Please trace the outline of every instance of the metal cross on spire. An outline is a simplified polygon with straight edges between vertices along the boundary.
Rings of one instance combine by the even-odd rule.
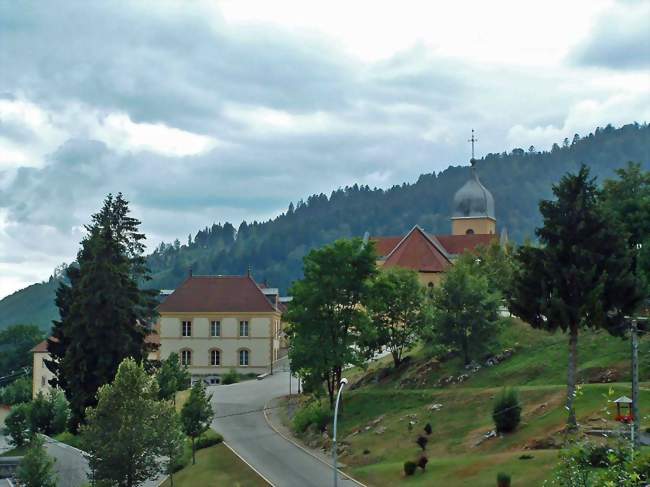
[[[468,139],[468,142],[471,142],[471,159],[470,161],[472,165],[473,167],[475,163],[475,143],[479,140],[475,137],[475,133],[473,128],[472,130],[472,134],[470,139]]]

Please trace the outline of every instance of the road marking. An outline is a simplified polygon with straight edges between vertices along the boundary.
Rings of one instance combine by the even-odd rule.
[[[229,445],[225,441],[221,442],[242,461],[250,468],[256,473],[266,482],[272,487],[276,487],[272,482],[261,473],[252,465],[247,461],[236,451]]]
[[[279,430],[275,428],[268,418],[267,413],[268,406],[269,400],[264,406],[263,412],[264,418],[268,426],[276,433],[284,439],[289,442],[328,467],[332,469],[332,465],[310,451],[292,439],[282,434]],[[338,472],[345,478],[356,484],[361,487],[368,487],[368,486],[355,479],[346,473],[337,468],[337,472]]]

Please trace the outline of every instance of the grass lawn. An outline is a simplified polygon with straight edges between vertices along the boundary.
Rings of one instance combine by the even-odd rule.
[[[464,382],[442,388],[434,386],[443,377],[467,373],[459,357],[440,362],[430,358],[431,352],[423,345],[411,352],[411,364],[397,371],[392,370],[392,357],[385,357],[372,364],[368,370],[350,369],[344,373],[353,382],[368,374],[363,386],[345,391],[339,423],[339,440],[349,445],[341,460],[350,474],[369,485],[380,487],[398,485],[495,486],[498,471],[511,474],[513,486],[537,486],[549,478],[558,458],[558,448],[564,441],[566,378],[568,338],[561,333],[553,334],[534,329],[516,320],[508,320],[491,352],[496,353],[508,348],[516,350],[512,357],[493,367],[483,367]],[[581,384],[575,404],[578,418],[583,430],[620,428],[612,419],[615,410],[610,401],[622,395],[631,396],[629,367],[630,341],[612,337],[605,332],[587,332],[580,335],[578,379]],[[493,402],[504,386],[516,386],[523,407],[521,423],[515,433],[483,441],[483,435],[495,428],[491,416]],[[641,416],[643,429],[650,427],[650,336],[640,339]],[[420,434],[429,438],[425,454],[429,461],[425,472],[419,469],[412,477],[404,477],[403,465],[406,460],[416,461],[423,453],[415,441]],[[441,410],[433,411],[427,407],[435,403],[443,404]],[[428,422],[433,430],[430,436],[422,430]],[[532,455],[533,459],[519,459],[523,454]],[[612,383],[598,383],[606,376]]]
[[[268,487],[267,483],[252,470],[224,445],[220,444],[196,452],[196,465],[190,465],[174,475],[174,487],[193,487],[197,486],[206,487]],[[170,487],[171,483],[168,479],[162,487]]]
[[[0,454],[0,457],[24,456],[28,450],[28,445],[24,445],[21,447],[17,447]]]

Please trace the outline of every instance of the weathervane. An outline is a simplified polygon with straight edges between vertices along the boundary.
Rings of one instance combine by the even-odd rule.
[[[475,163],[475,143],[479,140],[475,137],[475,133],[473,128],[472,130],[472,134],[470,139],[468,139],[468,142],[471,142],[471,149],[472,153],[470,162],[473,167]]]

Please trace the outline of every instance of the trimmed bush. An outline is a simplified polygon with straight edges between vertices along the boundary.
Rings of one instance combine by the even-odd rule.
[[[417,464],[411,461],[406,461],[403,466],[405,475],[408,476],[412,476],[415,472],[417,468]]]
[[[231,384],[238,383],[240,379],[239,375],[234,369],[230,369],[227,373],[223,375],[221,382],[222,384],[226,385]]]
[[[425,431],[427,435],[431,435],[432,431],[432,427],[430,423],[427,423],[424,428],[424,432]]]
[[[330,422],[332,418],[332,414],[327,406],[317,401],[313,401],[297,411],[293,419],[293,427],[296,432],[304,432],[313,423],[319,431],[323,431]]]
[[[607,446],[603,445],[591,445],[585,448],[585,452],[588,463],[593,467],[600,468],[608,467],[610,462],[609,461],[609,456],[610,450]]]
[[[428,438],[424,436],[419,436],[416,441],[416,442],[424,452],[426,449],[427,444],[428,442]]]
[[[521,406],[518,395],[515,389],[504,389],[501,394],[496,400],[493,409],[492,415],[495,426],[498,433],[508,433],[514,431],[520,422],[521,418]]]
[[[209,430],[201,436],[196,440],[195,445],[196,450],[204,449],[217,444],[223,442],[223,437],[217,433],[212,430]]]
[[[511,478],[508,474],[501,472],[500,471],[497,475],[497,486],[500,487],[510,487],[511,483]]]
[[[423,470],[424,471],[425,471],[427,463],[428,463],[428,458],[425,456],[421,456],[418,461],[417,466]]]

